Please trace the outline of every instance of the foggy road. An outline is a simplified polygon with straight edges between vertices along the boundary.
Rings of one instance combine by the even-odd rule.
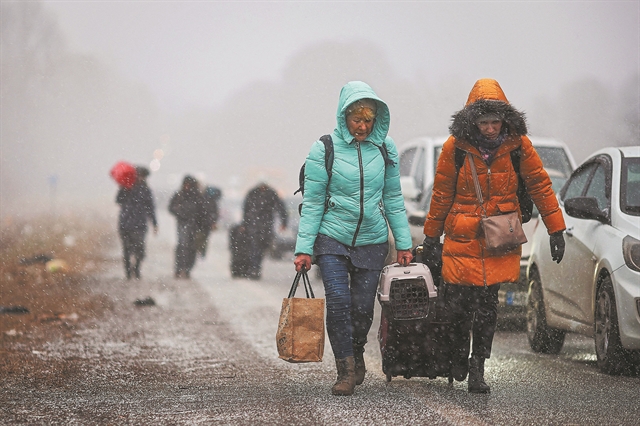
[[[109,295],[113,309],[106,317],[82,327],[68,340],[53,340],[37,350],[18,344],[12,349],[25,352],[20,356],[42,363],[42,369],[29,377],[12,376],[4,383],[0,400],[0,423],[49,424],[53,423],[108,424],[348,424],[359,425],[388,424],[578,424],[582,425],[637,424],[640,413],[637,397],[640,386],[639,377],[610,377],[598,372],[591,340],[569,335],[562,352],[556,356],[535,354],[529,350],[525,333],[501,331],[496,334],[493,356],[486,365],[486,378],[492,389],[489,395],[468,394],[465,381],[449,385],[446,379],[395,378],[388,384],[382,371],[376,335],[379,317],[375,318],[365,353],[368,371],[365,381],[351,397],[333,397],[329,391],[335,379],[335,368],[328,338],[323,363],[289,364],[277,358],[275,335],[282,298],[286,296],[294,273],[291,261],[266,259],[261,282],[229,278],[226,230],[214,231],[206,259],[198,260],[190,280],[175,280],[172,273],[174,230],[172,218],[160,213],[160,236],[148,236],[148,253],[140,281],[124,281],[121,264],[114,261],[111,268],[99,277],[95,290]],[[134,299],[151,296],[157,306],[133,307]],[[317,297],[322,297],[321,283],[312,272],[311,277]]]

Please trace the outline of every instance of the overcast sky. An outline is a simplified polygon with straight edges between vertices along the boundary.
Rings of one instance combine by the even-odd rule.
[[[219,107],[233,92],[259,80],[279,80],[288,59],[308,45],[327,40],[347,41],[368,40],[377,44],[388,54],[397,74],[410,79],[419,77],[434,85],[451,75],[472,83],[478,78],[493,77],[509,88],[509,97],[519,105],[526,104],[539,93],[552,94],[566,82],[594,77],[615,87],[639,69],[640,55],[640,1],[562,1],[430,2],[426,1],[330,2],[277,1],[273,2],[157,1],[48,1],[46,6],[56,14],[72,48],[98,55],[131,78],[144,81],[158,97],[161,106],[170,112],[191,107]],[[352,61],[362,63],[369,59],[364,49]],[[333,66],[350,67],[346,63]]]
[[[462,107],[473,84],[479,78],[496,78],[514,106],[528,114],[531,135],[564,139],[580,161],[596,148],[614,143],[637,143],[640,54],[640,1],[343,1],[198,1],[44,0],[44,8],[60,31],[50,32],[38,17],[38,5],[2,0],[2,4],[22,7],[5,8],[3,64],[3,89],[17,98],[4,97],[3,123],[2,194],[4,200],[51,191],[51,176],[56,177],[56,195],[71,194],[82,200],[101,193],[111,201],[114,185],[106,171],[121,158],[136,164],[157,165],[149,181],[154,187],[173,192],[186,172],[197,176],[203,181],[241,192],[265,174],[284,190],[297,184],[298,170],[313,140],[335,127],[335,110],[341,85],[350,80],[366,80],[390,106],[393,118],[390,134],[400,144],[419,135],[445,136],[452,113]],[[7,52],[57,45],[37,39],[38,34],[62,34],[69,47],[55,52],[50,70],[19,68],[31,57],[14,58]],[[20,72],[40,90],[20,93]],[[30,13],[40,29],[29,34]],[[155,156],[162,147],[161,162]]]

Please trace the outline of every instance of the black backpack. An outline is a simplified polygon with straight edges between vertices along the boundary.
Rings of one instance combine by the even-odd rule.
[[[325,147],[325,170],[326,168],[329,182],[332,176],[332,168],[334,157],[334,149],[331,135],[323,135],[320,139],[323,143]],[[304,197],[304,186],[305,166],[304,162],[300,169],[299,176],[299,188],[293,193],[295,195],[300,192]],[[395,162],[389,158],[386,144],[383,142],[382,146],[378,146],[385,162],[385,166],[390,165],[395,165]],[[298,206],[298,210],[301,215],[302,203]]]
[[[526,223],[530,221],[533,211],[533,202],[525,187],[524,182],[520,174],[520,170],[521,148],[511,151],[510,154],[512,165],[518,177],[518,184],[517,195],[520,206],[522,218],[522,223]],[[465,160],[466,152],[462,149],[455,147],[455,163],[456,171],[459,172]]]

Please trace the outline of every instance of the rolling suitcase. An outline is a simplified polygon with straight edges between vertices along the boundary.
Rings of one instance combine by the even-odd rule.
[[[378,299],[382,308],[381,320],[378,336],[382,358],[382,368],[388,382],[395,376],[402,376],[407,379],[413,377],[427,377],[431,379],[446,377],[452,382],[450,355],[449,354],[448,324],[442,296],[435,285],[428,267],[421,263],[412,263],[405,267],[396,263],[385,267],[381,273],[378,290]]]

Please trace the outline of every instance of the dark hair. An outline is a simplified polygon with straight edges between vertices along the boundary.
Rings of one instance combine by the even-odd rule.
[[[143,166],[136,166],[136,174],[140,177],[144,178],[148,176],[149,176],[150,172],[149,169]]]
[[[183,186],[186,185],[192,185],[192,186],[197,184],[197,180],[193,177],[189,175],[188,175],[184,177],[183,182]]]

